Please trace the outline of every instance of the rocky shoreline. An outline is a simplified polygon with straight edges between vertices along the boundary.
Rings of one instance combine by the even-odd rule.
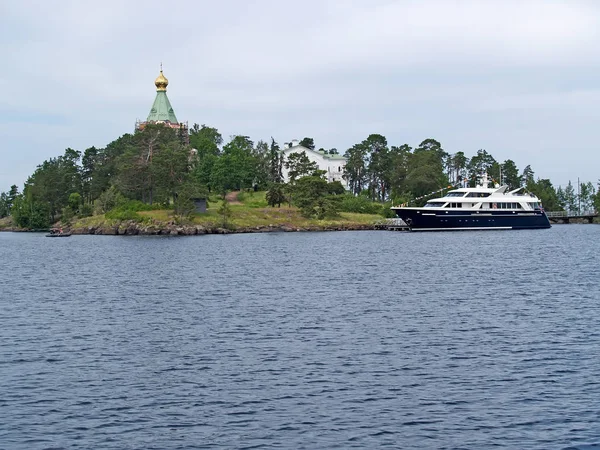
[[[290,232],[323,231],[343,231],[376,230],[375,224],[342,224],[327,226],[319,226],[299,227],[287,225],[273,225],[265,226],[228,228],[212,226],[194,225],[184,225],[172,223],[160,224],[145,224],[133,221],[122,221],[111,225],[105,224],[96,226],[67,228],[72,234],[85,235],[118,235],[123,236],[146,235],[179,236],[186,236],[212,234],[262,233],[267,232]],[[1,231],[23,232],[48,231],[46,230],[34,230],[9,227],[0,230]]]

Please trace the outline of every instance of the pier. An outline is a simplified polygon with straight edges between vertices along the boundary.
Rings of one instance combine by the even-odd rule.
[[[575,212],[561,211],[554,211],[550,212],[546,212],[548,219],[553,223],[557,223],[568,224],[572,220],[587,221],[587,223],[593,223],[594,218],[598,217],[598,212],[596,211]]]
[[[389,219],[382,220],[375,223],[375,229],[379,230],[396,231],[410,231],[410,227],[400,218],[391,218]]]

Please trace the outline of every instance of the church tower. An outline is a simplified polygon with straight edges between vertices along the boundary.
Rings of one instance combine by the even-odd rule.
[[[187,123],[179,123],[166,93],[169,80],[164,76],[161,63],[161,68],[159,76],[155,79],[156,93],[156,97],[145,122],[136,121],[136,130],[143,130],[146,124],[162,124],[171,128],[178,129],[186,142],[190,141],[189,140]]]

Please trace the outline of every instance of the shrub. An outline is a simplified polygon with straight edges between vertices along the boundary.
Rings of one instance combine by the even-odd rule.
[[[369,214],[384,214],[384,207],[381,203],[373,202],[370,199],[363,195],[355,196],[351,194],[347,194],[343,196],[340,207],[340,211],[347,212]]]

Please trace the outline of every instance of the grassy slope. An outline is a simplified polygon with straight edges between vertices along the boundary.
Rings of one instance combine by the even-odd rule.
[[[323,227],[361,225],[369,225],[382,218],[378,215],[350,213],[341,213],[339,218],[322,220],[308,219],[301,216],[297,208],[282,205],[282,208],[272,208],[267,205],[264,192],[241,194],[239,198],[241,205],[230,205],[232,213],[230,221],[234,228],[249,228],[275,226],[285,226],[293,228]],[[206,213],[196,214],[193,218],[192,223],[210,228],[221,226],[222,220],[218,212],[221,202],[215,198],[210,203]],[[158,223],[165,223],[173,220],[171,210],[138,211],[139,215]],[[101,216],[94,216],[78,220],[74,227],[84,227],[110,225],[114,222],[110,221]]]
[[[0,221],[0,229],[9,228],[13,226],[12,223],[10,216],[5,218],[1,218]]]

